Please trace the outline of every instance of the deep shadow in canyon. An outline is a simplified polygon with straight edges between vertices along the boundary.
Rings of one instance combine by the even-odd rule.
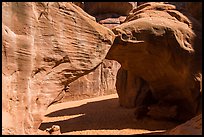
[[[155,131],[156,130],[166,130],[171,128],[179,124],[169,121],[154,120],[148,117],[143,118],[145,119],[139,120],[134,120],[134,109],[129,109],[120,107],[118,102],[118,98],[114,98],[112,99],[103,100],[101,101],[89,102],[86,104],[76,107],[68,108],[55,111],[50,113],[45,116],[48,117],[58,117],[63,116],[80,115],[79,117],[63,120],[52,122],[46,122],[42,123],[39,129],[41,130],[45,130],[45,129],[50,127],[53,125],[59,125],[62,133],[70,132],[74,131],[91,130],[112,130],[133,129],[138,129]]]

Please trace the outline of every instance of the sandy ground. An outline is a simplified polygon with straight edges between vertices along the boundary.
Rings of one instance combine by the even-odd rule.
[[[40,127],[40,130],[44,130],[48,128],[52,127],[52,125],[60,125],[60,130],[62,134],[71,135],[124,135],[147,134],[161,134],[168,129],[175,127],[179,123],[175,123],[168,121],[154,120],[148,117],[141,120],[136,120],[134,116],[134,109],[123,108],[119,106],[118,98],[117,94],[113,94],[104,96],[77,101],[73,101],[56,104],[54,104],[48,108],[43,122]]]

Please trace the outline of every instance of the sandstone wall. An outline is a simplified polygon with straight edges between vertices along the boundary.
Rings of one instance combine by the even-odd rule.
[[[95,22],[95,18],[89,15],[76,5],[68,2],[63,3],[53,2],[48,3],[38,2],[16,2],[8,3],[4,2],[2,6],[2,77],[3,85],[2,89],[3,103],[2,107],[3,115],[6,119],[3,118],[4,133],[13,134],[31,134],[37,129],[48,106],[55,101],[59,100],[64,96],[68,86],[71,82],[95,69],[104,59],[108,51],[112,44],[115,35],[110,30]],[[7,118],[12,123],[7,124]]]
[[[169,5],[162,2],[158,3],[138,3],[139,7],[136,9],[137,2],[128,2],[124,3],[116,2],[107,3],[100,2],[96,3],[90,2],[85,3],[79,2],[52,2],[48,3],[44,2],[16,2],[10,3],[2,2],[2,109],[3,119],[2,127],[3,134],[35,134],[40,124],[45,111],[49,105],[59,101],[64,101],[75,100],[114,93],[117,91],[119,98],[119,103],[125,107],[136,107],[136,116],[139,118],[144,115],[149,115],[155,118],[171,118],[179,120],[188,120],[197,114],[197,110],[201,109],[202,77],[202,73],[201,69],[202,63],[202,27],[200,23],[202,19],[201,12],[202,7],[201,3],[195,4],[189,3]]]
[[[70,87],[68,91],[69,92],[66,92],[65,96],[60,102],[83,99],[93,97],[112,94],[115,93],[116,93],[116,85],[115,87],[116,81],[116,77],[120,64],[117,62],[116,61],[104,60],[97,68],[88,74],[79,78],[71,83],[70,82]]]
[[[68,93],[67,91],[65,97],[60,101],[62,102],[64,101],[75,100],[92,97],[111,94],[116,92],[116,77],[119,67],[120,69],[120,65],[117,61],[105,59],[102,64],[101,64],[94,70],[90,73],[86,75],[71,83],[70,84],[69,92]],[[83,2],[85,3],[78,2],[74,2],[77,6],[81,7],[83,10],[91,15],[93,15],[98,23],[110,29],[121,24],[125,19],[129,12],[135,8],[137,3],[135,2],[111,2],[105,3],[107,2]],[[117,9],[120,5],[121,9]]]

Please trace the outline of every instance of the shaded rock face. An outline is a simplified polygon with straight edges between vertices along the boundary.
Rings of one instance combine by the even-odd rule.
[[[84,5],[84,10],[89,14],[94,16],[95,15],[110,13],[114,13],[120,15],[128,15],[131,10],[135,8],[136,8],[137,4],[136,2],[85,2]],[[119,7],[121,8],[118,8]]]
[[[74,4],[78,6],[82,9],[84,9],[84,2],[71,2]]]
[[[102,64],[101,64],[94,70],[90,73],[86,75],[85,75],[71,83],[70,82],[70,87],[67,93],[63,99],[62,98],[61,102],[71,100],[75,100],[92,97],[114,93],[116,93],[116,78],[117,72],[120,67],[120,64],[116,61],[112,60],[108,60],[104,59]],[[97,22],[102,25],[111,29],[112,28],[119,25],[125,20],[126,16],[129,12],[135,8],[136,3],[132,2],[128,3],[129,2],[111,2],[107,4],[108,3],[100,2],[75,2],[73,3],[79,6],[87,12],[88,12],[95,17]],[[120,6],[125,7],[120,13],[117,7],[117,6],[122,7]],[[111,7],[116,7],[114,8],[109,8]],[[98,12],[101,11],[103,12]]]
[[[122,66],[117,78],[123,80],[128,83],[118,86],[117,91],[120,97],[120,102],[122,106],[130,107],[135,106],[136,108],[136,116],[139,117],[146,114],[156,118],[164,118],[175,119],[185,121],[195,116],[198,109],[201,97],[201,78],[202,74],[201,70],[202,62],[202,31],[201,33],[202,28],[198,21],[177,11],[174,5],[154,2],[150,3],[146,3],[139,6],[138,8],[133,10],[126,19],[124,23],[112,29],[116,36],[114,43],[105,58],[117,60]],[[140,87],[144,87],[145,92],[141,91]],[[139,80],[142,84],[137,84]],[[133,93],[134,90],[139,93]],[[136,102],[144,102],[142,103],[134,103]],[[125,96],[121,94],[126,94],[126,98]],[[171,114],[168,117],[167,114]]]
[[[121,65],[117,62],[112,60],[104,60],[97,68],[88,74],[83,76],[69,84],[69,92],[66,93],[64,98],[61,101],[61,102],[73,100],[77,100],[87,98],[105,95],[116,93],[116,88],[115,84],[116,82],[116,78],[117,72],[120,66]]]
[[[149,86],[144,80],[137,76],[133,73],[130,71],[126,70],[121,67],[118,72],[117,74],[116,87],[119,98],[119,102],[122,107],[130,108],[138,106],[138,107],[146,103],[148,104],[148,99],[146,95],[150,92],[150,90]]]
[[[105,57],[114,39],[114,34],[108,29],[95,22],[94,18],[87,14],[80,8],[74,4],[65,2],[65,3],[54,2],[46,3],[38,2],[34,3],[24,2],[16,2],[14,3],[2,3],[2,82],[3,80],[2,87],[2,110],[8,120],[7,122],[3,117],[4,132],[8,127],[11,131],[10,134],[29,134],[34,132],[38,127],[46,109],[54,100],[58,100],[62,98],[66,91],[67,87],[71,82],[95,69],[102,61]]]
[[[199,21],[201,24],[202,22],[202,2],[166,2],[174,5],[175,5],[177,9],[181,12],[185,14],[189,14]]]
[[[197,116],[182,124],[166,132],[165,135],[202,135],[202,114],[201,114]]]
[[[120,24],[124,21],[126,17],[131,11],[137,7],[137,2],[84,2],[84,10],[91,15],[93,15],[96,19],[97,22],[109,28],[112,28]],[[119,7],[121,8],[118,8]]]

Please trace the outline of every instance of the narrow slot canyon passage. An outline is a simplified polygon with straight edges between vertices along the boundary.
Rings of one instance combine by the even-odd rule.
[[[202,130],[202,8],[202,2],[2,2],[2,135],[9,135],[202,135]]]
[[[65,102],[51,105],[48,109],[41,125],[39,128],[41,130],[45,130],[55,125],[60,126],[60,131],[62,135],[103,135],[124,135],[145,134],[161,134],[168,129],[175,127],[178,123],[170,121],[162,120],[156,120],[146,117],[141,120],[136,120],[134,114],[135,108],[125,108],[120,106],[118,100],[118,94],[112,94],[110,95],[103,96],[75,101]]]

